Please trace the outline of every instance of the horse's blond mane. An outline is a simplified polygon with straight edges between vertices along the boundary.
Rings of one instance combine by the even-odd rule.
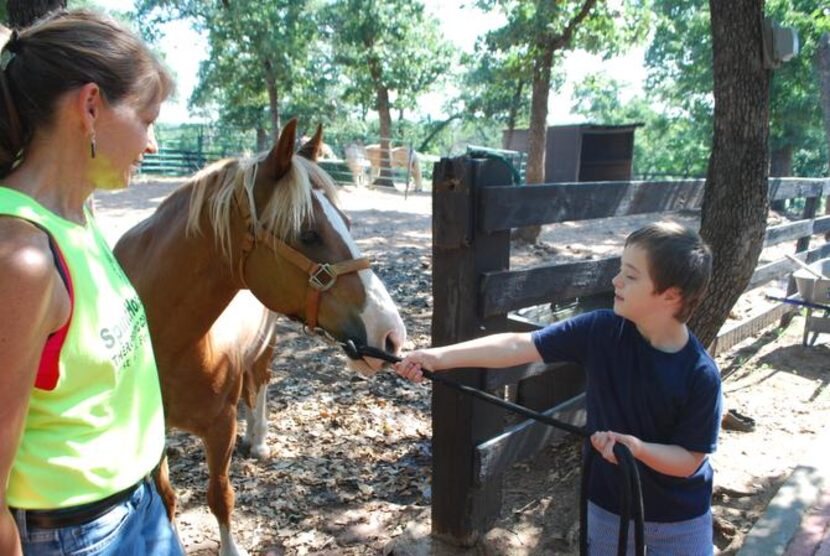
[[[243,187],[254,217],[261,226],[284,241],[292,241],[299,233],[303,222],[314,219],[311,192],[313,185],[321,189],[335,206],[339,206],[334,183],[331,177],[316,165],[301,156],[293,156],[290,169],[273,188],[272,196],[259,214],[254,212],[253,189],[257,168],[268,153],[264,153],[241,161],[230,159],[217,162],[200,171],[190,180],[191,194],[186,229],[188,234],[201,234],[201,215],[203,210],[207,210],[209,223],[214,233],[217,245],[225,256],[229,256],[232,249],[230,223],[234,202],[234,193],[237,187]]]

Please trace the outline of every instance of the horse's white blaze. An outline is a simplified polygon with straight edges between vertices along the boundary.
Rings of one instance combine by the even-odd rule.
[[[375,347],[385,349],[384,343],[387,335],[391,336],[399,347],[406,341],[406,333],[405,328],[394,302],[383,284],[371,270],[366,269],[358,272],[366,294],[366,302],[361,313],[361,318],[366,329],[368,342]],[[348,247],[352,258],[358,258],[362,256],[361,252],[341,216],[323,193],[319,191],[315,191],[329,221]],[[359,361],[354,363],[353,368],[362,374],[372,374],[380,368],[380,364],[369,369],[364,368],[365,362]]]

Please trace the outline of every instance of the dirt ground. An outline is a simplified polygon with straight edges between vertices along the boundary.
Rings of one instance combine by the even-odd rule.
[[[256,461],[237,448],[230,474],[237,497],[233,525],[238,544],[253,553],[341,555],[412,554],[406,541],[429,531],[430,455],[429,387],[411,385],[386,372],[366,381],[346,372],[342,353],[303,335],[296,325],[286,322],[278,343],[269,390],[270,430],[267,438],[273,455],[269,461]],[[747,341],[719,357],[728,405],[758,421],[754,432],[723,431],[718,452],[714,456],[716,544],[721,554],[734,554],[750,528],[830,416],[830,335],[821,335],[813,347],[801,346],[803,319],[798,315],[786,329],[769,331]],[[431,309],[431,201],[429,193],[410,194],[345,187],[340,189],[342,204],[353,220],[353,234],[399,306],[409,334],[406,349],[429,346]],[[568,438],[529,461],[517,464],[506,474],[503,513],[483,547],[468,554],[577,554],[579,460],[578,441]],[[199,440],[175,430],[169,436],[171,475],[181,502],[177,525],[189,554],[205,555],[218,553],[218,530],[204,500],[207,473]],[[618,253],[625,235],[650,217],[606,220],[599,229],[596,222],[545,226],[542,247],[517,247],[510,262],[513,268],[557,260],[574,260]],[[96,193],[97,215],[111,241],[152,211],[180,180],[139,181],[126,191]],[[745,318],[766,306],[760,291],[736,304],[734,318]],[[693,223],[693,214],[680,215],[678,219]],[[764,252],[769,261],[775,252]]]

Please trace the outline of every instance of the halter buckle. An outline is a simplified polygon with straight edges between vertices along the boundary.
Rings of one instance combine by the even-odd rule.
[[[322,292],[331,288],[335,283],[338,275],[332,270],[330,265],[325,263],[320,265],[310,274],[309,281],[309,285],[313,288]]]

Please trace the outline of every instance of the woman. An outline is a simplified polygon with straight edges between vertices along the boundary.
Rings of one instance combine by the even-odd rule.
[[[172,79],[141,41],[117,23],[92,12],[60,12],[10,36],[0,54],[0,305],[4,314],[0,322],[0,481],[0,554],[183,554],[181,545],[151,478],[164,449],[164,421],[158,378],[143,308],[84,204],[95,188],[125,188],[144,154],[157,151],[152,127],[162,101],[172,92]]]

